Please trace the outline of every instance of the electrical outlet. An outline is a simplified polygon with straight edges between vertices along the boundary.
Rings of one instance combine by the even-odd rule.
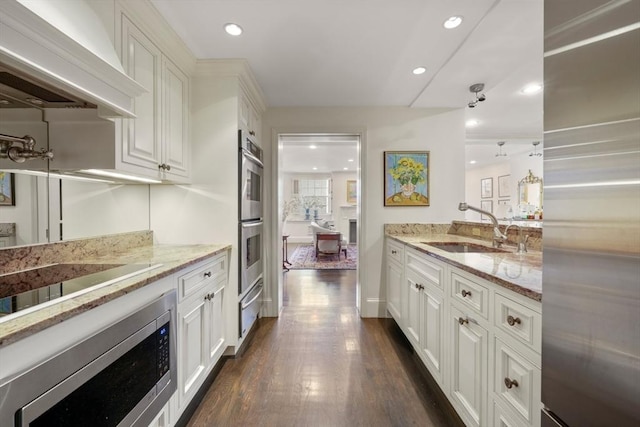
[[[475,236],[480,236],[481,234],[481,230],[478,228],[474,227],[473,229],[472,227],[472,234]]]

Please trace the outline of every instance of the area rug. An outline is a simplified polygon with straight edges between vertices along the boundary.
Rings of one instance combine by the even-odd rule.
[[[336,256],[322,256],[317,261],[315,257],[315,247],[312,245],[301,245],[297,247],[288,259],[291,264],[290,269],[338,269],[355,270],[357,265],[358,252],[357,245],[351,244],[347,246],[347,260],[342,252],[339,261]]]

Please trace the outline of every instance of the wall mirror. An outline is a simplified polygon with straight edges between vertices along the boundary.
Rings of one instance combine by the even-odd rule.
[[[535,176],[530,169],[529,173],[522,179],[518,182],[518,192],[519,204],[529,205],[534,207],[534,209],[541,209],[543,205],[543,182],[542,178]]]

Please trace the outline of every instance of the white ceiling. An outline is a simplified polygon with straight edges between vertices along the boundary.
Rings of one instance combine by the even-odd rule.
[[[282,171],[292,173],[330,173],[334,172],[357,173],[358,161],[358,137],[350,135],[283,135],[280,140],[282,144]]]
[[[247,58],[269,106],[392,106],[465,108],[467,118],[480,120],[480,125],[467,131],[468,145],[494,143],[499,140],[530,146],[531,142],[542,138],[542,92],[532,96],[523,95],[519,90],[530,81],[542,83],[543,43],[543,0],[206,0],[150,0],[198,58]],[[468,86],[479,82],[485,84],[486,101],[472,109],[465,107],[474,97]],[[442,24],[451,15],[462,15],[464,19],[461,26],[452,30],[445,30]],[[244,33],[237,38],[223,32],[223,24],[233,22],[243,27]],[[425,65],[427,72],[419,76],[412,75],[411,69]]]

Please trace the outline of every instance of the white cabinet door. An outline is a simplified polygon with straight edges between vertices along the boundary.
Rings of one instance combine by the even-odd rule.
[[[420,341],[422,345],[421,350],[427,367],[434,378],[444,390],[444,370],[443,366],[444,356],[444,300],[442,292],[435,289],[434,287],[426,285],[421,293],[421,304],[422,324],[421,326],[422,336]]]
[[[188,77],[172,62],[168,58],[162,57],[162,76],[163,86],[162,108],[163,112],[162,157],[161,170],[169,177],[175,176],[188,177],[189,159],[188,129],[189,101],[189,92]]]
[[[136,119],[123,119],[122,132],[122,162],[131,164],[157,171],[161,159],[160,136],[161,131],[160,118],[161,75],[160,71],[161,61],[161,52],[133,23],[123,15],[122,20],[122,58],[123,66],[127,75],[145,88],[147,92],[134,99],[133,111],[136,115]]]
[[[208,314],[209,318],[208,323],[208,351],[209,365],[215,364],[222,355],[225,349],[224,320],[224,293],[225,287],[223,282],[220,286],[216,286],[217,289],[209,294],[211,296],[208,300]]]
[[[450,343],[451,347],[451,369],[450,394],[452,403],[467,425],[477,427],[486,425],[486,412],[488,392],[487,383],[488,331],[477,323],[475,319],[468,317],[455,306],[451,306],[451,312],[450,317],[452,334]]]
[[[180,412],[187,405],[204,379],[209,361],[207,345],[207,301],[202,293],[197,295],[180,305],[178,309],[179,326],[178,345],[178,372],[179,406]]]
[[[400,266],[388,259],[387,262],[386,281],[387,289],[387,308],[389,312],[394,318],[400,327],[402,327],[404,323],[402,316],[402,300],[401,296],[403,285],[403,270]]]
[[[408,270],[405,273],[405,290],[408,294],[407,309],[405,319],[406,334],[417,348],[421,348],[420,340],[421,336],[420,328],[421,324],[420,302],[421,296],[420,286],[421,278],[415,272]]]

